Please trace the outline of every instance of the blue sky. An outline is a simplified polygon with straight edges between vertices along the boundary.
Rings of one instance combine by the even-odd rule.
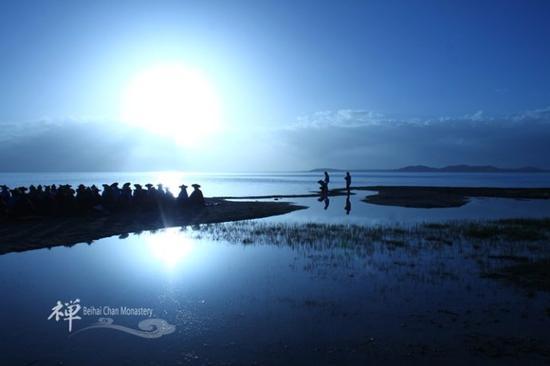
[[[544,165],[544,161],[535,157],[542,152],[526,151],[514,157],[505,155],[510,143],[528,147],[533,135],[519,137],[525,123],[538,130],[533,136],[546,136],[550,98],[550,2],[546,1],[423,1],[202,1],[198,2],[175,1],[5,1],[0,4],[0,113],[0,139],[14,156],[30,154],[38,139],[46,144],[50,134],[77,129],[85,122],[85,129],[101,136],[117,133],[135,135],[141,131],[111,132],[119,117],[121,94],[133,76],[154,64],[177,60],[201,70],[215,88],[223,106],[224,134],[210,137],[200,152],[173,147],[183,158],[174,160],[167,168],[256,170],[268,165],[276,169],[305,169],[318,166],[381,168],[410,164],[483,163],[498,165]],[[393,133],[379,135],[381,130],[396,129],[403,133],[410,124],[426,126],[415,132],[437,140],[461,141],[461,148],[434,158],[433,148],[417,142],[423,139],[398,137]],[[510,132],[506,138],[479,140],[479,132],[488,123],[492,137]],[[145,138],[136,138],[141,146],[130,146],[127,151],[152,150]],[[245,152],[235,151],[240,145],[256,152],[254,160]],[[365,136],[365,140],[352,139],[348,133],[351,127],[356,135]],[[154,157],[142,168],[155,169]],[[469,126],[470,130],[458,132],[455,125]],[[63,135],[63,140],[79,139],[79,135]],[[22,159],[17,166],[25,166],[29,159]],[[220,164],[219,154],[228,159]],[[90,169],[104,169],[91,163]]]

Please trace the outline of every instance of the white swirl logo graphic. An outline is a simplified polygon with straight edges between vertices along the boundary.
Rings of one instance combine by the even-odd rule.
[[[165,335],[173,333],[175,330],[176,326],[168,323],[166,320],[157,318],[151,318],[143,320],[138,323],[138,329],[135,329],[117,324],[113,324],[114,322],[112,318],[99,318],[97,323],[91,325],[83,328],[71,334],[72,336],[87,330],[103,328],[108,329],[113,329],[140,337],[150,339],[159,338]]]

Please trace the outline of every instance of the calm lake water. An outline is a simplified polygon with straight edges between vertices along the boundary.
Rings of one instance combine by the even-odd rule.
[[[409,238],[405,246],[389,247],[376,242],[353,246],[302,245],[216,241],[191,228],[164,230],[103,239],[92,243],[0,255],[0,319],[3,334],[0,340],[0,365],[87,365],[110,364],[134,365],[323,364],[407,363],[426,364],[426,360],[450,364],[478,363],[519,364],[516,358],[493,359],[474,352],[482,337],[500,337],[548,340],[550,297],[545,293],[530,293],[478,275],[483,266],[477,257],[467,255],[472,249],[469,243],[430,248]],[[327,209],[313,198],[291,200],[311,207],[285,215],[255,221],[262,223],[302,223],[309,222],[407,225],[421,221],[478,218],[550,216],[550,205],[544,201],[477,199],[462,208],[426,210],[375,206],[360,201],[367,192],[352,196],[352,211],[346,216],[343,197],[333,197]],[[163,183],[175,189],[180,182],[201,184],[206,196],[285,194],[301,194],[315,189],[319,174],[185,174],[171,173],[81,174],[0,174],[0,184],[17,185],[42,184],[98,184],[115,181]],[[520,187],[550,186],[549,174],[368,174],[354,175],[354,185],[438,185]],[[101,308],[151,308],[154,316],[176,327],[155,339],[144,338],[137,324],[148,317],[121,314],[83,315],[82,308],[70,334],[67,320],[47,320],[58,300],[65,302],[78,299],[81,306]],[[111,328],[82,329],[98,322],[100,317],[107,317],[127,331]],[[343,186],[342,175],[332,174],[332,186]],[[546,361],[537,354],[525,356],[531,364]],[[509,254],[524,255],[527,249],[519,246]]]
[[[175,172],[137,173],[48,173],[0,174],[0,184],[11,186],[46,184],[97,185],[114,182],[151,183],[155,184],[162,183],[176,195],[179,191],[178,186],[182,184],[200,183],[206,197],[226,196],[249,196],[301,194],[310,193],[318,189],[316,181],[322,177],[322,173],[234,174],[210,173],[179,173]],[[351,198],[351,212],[347,216],[345,212],[345,197],[330,197],[329,207],[325,210],[324,205],[313,198],[295,198],[285,200],[308,206],[308,210],[300,211],[278,218],[267,219],[284,221],[369,224],[390,223],[415,223],[425,221],[463,219],[491,219],[513,217],[544,217],[550,215],[550,200],[520,200],[485,198],[472,199],[467,205],[457,208],[433,209],[418,209],[373,205],[360,201],[366,196],[375,192],[357,191]],[[550,187],[550,173],[522,174],[499,174],[455,173],[451,174],[429,173],[354,173],[352,186],[381,185],[465,186],[476,187]],[[331,173],[331,188],[344,187],[344,173]]]

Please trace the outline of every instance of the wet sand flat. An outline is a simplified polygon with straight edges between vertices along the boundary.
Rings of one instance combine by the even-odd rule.
[[[365,190],[376,191],[377,194],[366,197],[363,201],[368,203],[380,205],[421,208],[436,208],[459,207],[468,203],[469,198],[476,197],[506,198],[511,199],[550,199],[550,188],[502,188],[480,187],[439,187],[417,186],[368,186],[364,187],[354,187],[353,190]]]

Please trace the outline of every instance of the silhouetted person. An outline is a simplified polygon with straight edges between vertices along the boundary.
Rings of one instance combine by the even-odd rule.
[[[132,183],[128,182],[123,185],[121,192],[120,199],[120,204],[121,208],[126,209],[130,207],[132,200],[132,193],[131,184]]]
[[[189,198],[189,196],[187,192],[187,186],[184,184],[183,184],[179,186],[180,190],[179,195],[178,193],[177,202],[181,205],[186,204]]]
[[[330,178],[328,173],[326,170],[324,173],[324,181],[327,185],[327,187],[330,181]]]
[[[163,199],[163,198],[165,195],[165,190],[163,186],[163,184],[157,184],[157,197],[158,195],[159,199]]]
[[[121,196],[122,192],[121,190],[118,186],[119,183],[117,182],[111,184],[111,193],[115,204],[117,204]]]
[[[346,199],[345,205],[345,209],[346,215],[349,215],[351,210],[351,204],[350,195],[348,192]]]
[[[326,182],[322,180],[319,180],[318,183],[320,186],[320,201],[326,199],[324,198],[328,197],[328,187]]]
[[[199,184],[191,184],[194,189],[190,196],[189,197],[189,203],[194,206],[204,206],[205,204],[205,200]]]
[[[114,208],[115,202],[115,198],[113,192],[112,186],[107,184],[103,184],[103,190],[101,196],[102,203],[103,207],[107,209],[107,210],[111,210]]]
[[[147,194],[145,190],[143,190],[142,185],[138,184],[134,184],[135,190],[134,188],[132,201],[134,206],[139,209],[143,209],[147,200],[146,196]]]
[[[350,191],[351,185],[351,176],[349,172],[350,171],[348,171],[345,176],[346,190],[348,192],[348,196]]]
[[[90,189],[91,193],[91,195],[92,207],[97,208],[97,206],[101,204],[101,197],[99,188],[95,185],[92,185]]]
[[[154,207],[156,207],[156,197],[157,193],[155,188],[152,183],[148,183],[144,185],[147,188],[145,196],[145,208],[150,209]]]
[[[8,208],[12,214],[16,217],[20,217],[27,216],[34,214],[34,210],[32,205],[25,192],[28,190],[26,187],[20,187],[11,191],[11,195],[10,202],[8,202]]]

